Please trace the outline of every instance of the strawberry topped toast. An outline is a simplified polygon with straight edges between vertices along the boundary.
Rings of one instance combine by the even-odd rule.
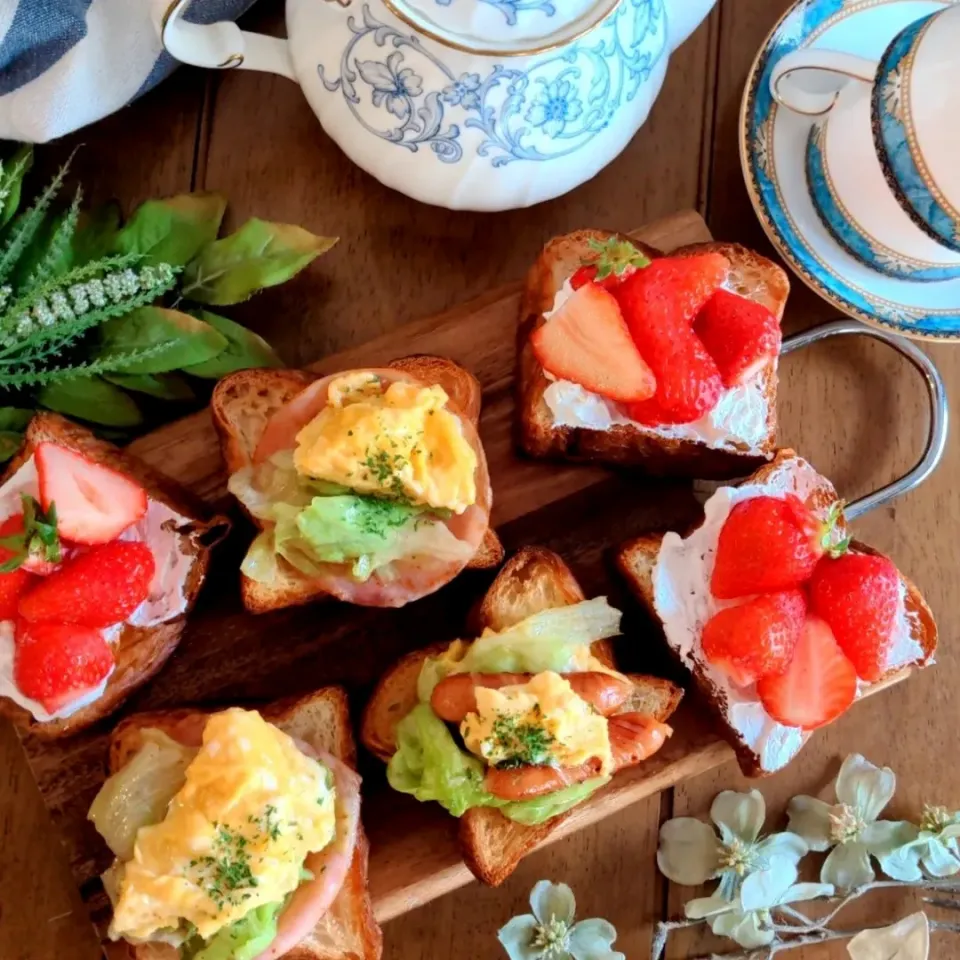
[[[189,496],[139,462],[58,415],[38,414],[27,428],[25,445],[11,463],[0,486],[0,712],[39,736],[56,737],[79,731],[112,711],[131,692],[155,674],[175,649],[188,611],[205,575],[210,538],[226,530],[225,520],[206,518]]]
[[[781,343],[780,321],[790,287],[785,273],[773,263],[735,244],[706,243],[685,247],[668,256],[620,234],[587,229],[549,241],[528,275],[519,329],[518,364],[520,443],[529,455],[637,466],[651,473],[718,478],[741,476],[772,458],[774,452],[776,373]]]
[[[746,775],[763,775],[782,768],[797,754],[814,730],[835,720],[859,698],[901,677],[908,669],[932,663],[938,633],[931,611],[915,586],[884,556],[848,537],[842,507],[831,484],[791,450],[781,450],[775,459],[737,487],[720,487],[705,504],[703,522],[685,537],[675,532],[640,537],[621,546],[616,562],[633,590],[661,626],[671,651],[692,673],[696,684],[716,712]]]

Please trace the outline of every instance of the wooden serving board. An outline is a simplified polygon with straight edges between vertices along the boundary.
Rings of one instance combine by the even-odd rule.
[[[568,559],[589,597],[605,593],[626,614],[619,652],[624,669],[675,675],[657,632],[614,575],[608,551],[621,540],[652,529],[688,524],[698,513],[688,485],[647,482],[594,468],[540,463],[522,459],[514,452],[512,387],[520,284],[512,284],[448,313],[407,325],[370,343],[318,362],[314,369],[324,372],[382,363],[415,352],[448,356],[474,371],[485,389],[481,429],[494,489],[493,520],[509,550],[530,542],[548,545]],[[328,602],[255,617],[241,609],[236,570],[252,533],[241,521],[233,537],[218,549],[208,580],[176,655],[158,677],[127,704],[122,713],[194,704],[211,707],[233,703],[256,704],[338,682],[350,691],[355,715],[381,672],[403,653],[439,640],[455,639],[468,611],[493,576],[468,572],[437,594],[400,611],[377,611]],[[364,821],[371,840],[370,881],[377,919],[384,922],[472,880],[456,845],[456,821],[435,804],[422,804],[388,789],[379,763],[368,757],[360,761],[365,780]],[[110,857],[85,815],[103,779],[107,738],[116,718],[65,742],[44,743],[28,737],[23,742],[38,784],[66,845],[75,876],[96,917],[104,903],[96,878]],[[694,703],[687,702],[675,717],[676,734],[654,758],[620,776],[566,820],[558,836],[569,834],[636,801],[726,761],[733,753],[711,730]],[[227,509],[224,471],[210,417],[202,412],[156,431],[132,444],[133,452],[211,502]],[[711,238],[701,217],[689,211],[638,230],[638,237],[663,251]]]

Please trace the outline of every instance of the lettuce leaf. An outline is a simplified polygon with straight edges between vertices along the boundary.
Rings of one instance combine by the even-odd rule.
[[[453,816],[460,817],[469,809],[476,807],[497,807],[508,818],[527,825],[540,824],[566,811],[586,798],[608,781],[609,777],[595,779],[566,788],[550,795],[526,801],[508,802],[491,795],[483,787],[485,767],[479,759],[460,749],[447,726],[426,703],[420,703],[397,726],[397,750],[387,766],[388,781],[394,789],[412,795],[421,801],[437,801]]]
[[[206,943],[196,936],[181,948],[182,960],[252,960],[269,947],[277,933],[277,918],[286,902],[264,904],[253,909],[241,919],[221,929]]]

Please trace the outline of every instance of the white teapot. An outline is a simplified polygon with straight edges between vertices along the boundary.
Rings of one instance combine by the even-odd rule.
[[[298,83],[325,129],[351,159],[383,183],[421,201],[450,208],[493,211],[527,206],[565,193],[593,176],[621,152],[647,117],[663,81],[669,56],[709,12],[716,0],[286,0],[287,41],[245,32],[229,21],[205,25],[188,23],[190,0],[156,0],[158,29],[167,52],[185,63],[206,67],[250,69],[281,74]]]

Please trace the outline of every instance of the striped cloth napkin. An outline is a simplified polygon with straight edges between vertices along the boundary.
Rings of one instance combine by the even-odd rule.
[[[176,62],[162,49],[156,25],[172,0],[0,0],[0,138],[43,143],[86,125],[112,113],[153,87],[174,69]],[[184,19],[204,24],[238,17],[254,0],[194,0]]]

